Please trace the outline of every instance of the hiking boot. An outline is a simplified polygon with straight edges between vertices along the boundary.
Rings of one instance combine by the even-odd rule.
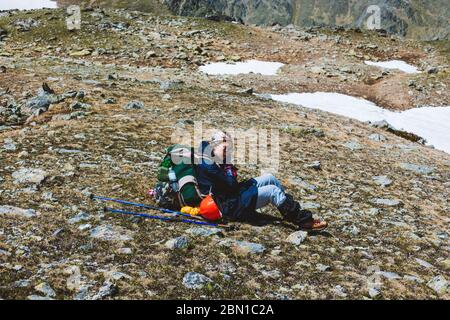
[[[298,225],[298,226],[300,230],[309,231],[320,231],[326,229],[328,225],[327,222],[323,221],[322,221],[319,219],[314,219],[312,218],[299,224]]]
[[[312,217],[312,212],[305,210],[301,210],[301,206],[299,202],[295,201],[290,194],[286,194],[286,200],[278,208],[284,219],[295,224],[299,225],[303,223],[308,222]]]

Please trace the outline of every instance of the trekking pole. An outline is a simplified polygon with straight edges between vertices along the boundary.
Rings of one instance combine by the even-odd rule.
[[[174,215],[178,215],[191,218],[193,219],[200,220],[200,218],[187,214],[180,212],[162,208],[154,206],[143,204],[128,201],[112,198],[111,198],[92,195],[89,197],[94,200],[107,201],[128,205],[139,207],[147,209],[156,210]]]
[[[187,219],[179,219],[167,217],[163,217],[154,215],[151,215],[129,211],[122,210],[105,207],[104,210],[106,212],[116,213],[128,215],[137,216],[145,218],[154,219],[170,222],[180,222],[206,226],[215,227],[219,227],[226,228],[227,226],[219,224],[212,223],[200,221],[191,220]]]

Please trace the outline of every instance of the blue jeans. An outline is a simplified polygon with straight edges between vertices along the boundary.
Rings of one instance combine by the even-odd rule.
[[[280,182],[271,174],[267,174],[253,179],[257,183],[253,182],[258,189],[258,193],[256,203],[256,209],[261,208],[269,204],[272,204],[278,208],[286,199],[286,197],[284,189]]]

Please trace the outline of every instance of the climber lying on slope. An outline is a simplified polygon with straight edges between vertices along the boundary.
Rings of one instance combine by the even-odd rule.
[[[291,195],[286,193],[280,182],[273,175],[268,174],[239,183],[237,179],[237,169],[231,164],[227,164],[225,159],[231,159],[230,154],[232,151],[232,140],[230,136],[222,132],[218,132],[212,138],[210,142],[203,142],[200,148],[200,153],[208,155],[204,157],[215,160],[204,161],[196,166],[198,184],[202,194],[212,194],[215,203],[223,216],[236,220],[248,220],[255,212],[255,210],[271,204],[278,208],[284,219],[298,225],[300,229],[307,230],[322,230],[327,227],[327,223],[313,218],[311,212],[306,210],[302,210],[299,202],[295,201]]]

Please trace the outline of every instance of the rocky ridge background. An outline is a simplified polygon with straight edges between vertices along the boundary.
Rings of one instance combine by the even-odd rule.
[[[225,0],[165,0],[161,1],[153,0],[134,0],[130,1],[110,0],[59,0],[58,3],[62,5],[69,3],[86,4],[90,6],[102,6],[108,8],[112,6],[151,12],[169,12],[179,15],[206,17],[217,19],[231,19],[248,24],[264,25],[269,26],[277,24],[284,26],[292,24],[302,27],[338,27],[366,29],[366,23],[369,16],[366,9],[371,5],[379,6],[381,13],[381,29],[390,34],[395,34],[417,39],[428,40],[448,39],[450,34],[449,24],[450,14],[450,7],[448,1],[442,0],[423,1],[419,0],[346,0],[333,1],[313,0],[265,0],[261,1]]]

